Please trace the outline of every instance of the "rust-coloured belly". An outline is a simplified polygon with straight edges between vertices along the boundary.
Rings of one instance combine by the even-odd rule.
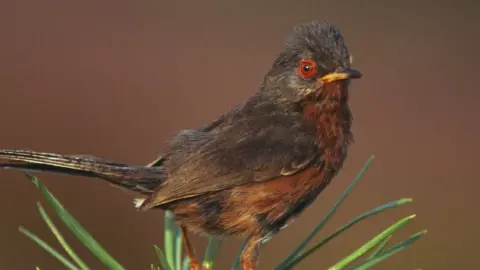
[[[334,175],[332,170],[313,165],[309,168],[292,176],[285,176],[263,183],[236,187],[230,190],[225,190],[197,198],[190,199],[176,204],[173,208],[178,222],[186,225],[195,232],[217,235],[226,234],[230,235],[247,236],[255,234],[262,235],[267,235],[278,232],[289,220],[299,214],[314,201],[317,196],[328,184]]]

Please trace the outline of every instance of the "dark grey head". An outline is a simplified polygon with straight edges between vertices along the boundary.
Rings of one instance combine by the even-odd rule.
[[[263,91],[272,91],[281,92],[282,97],[292,100],[300,100],[315,93],[317,96],[321,96],[321,90],[328,88],[328,84],[347,81],[358,78],[362,76],[360,72],[351,68],[351,57],[340,30],[327,22],[322,22],[315,21],[298,25],[294,28],[293,32],[287,39],[283,50],[276,58],[271,69],[266,76],[263,86]]]

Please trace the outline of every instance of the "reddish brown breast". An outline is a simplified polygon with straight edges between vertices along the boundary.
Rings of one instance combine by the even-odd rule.
[[[348,102],[348,82],[344,81],[330,83],[325,85],[319,95],[320,101],[306,105],[303,110],[306,117],[316,123],[319,147],[328,168],[338,171],[341,168],[346,157],[348,147],[353,141],[353,136],[351,132],[352,116]]]

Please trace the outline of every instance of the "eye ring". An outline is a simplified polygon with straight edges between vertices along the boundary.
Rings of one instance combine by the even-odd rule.
[[[299,62],[298,71],[302,78],[306,79],[311,77],[315,75],[317,72],[317,65],[315,61],[308,59],[303,59]]]

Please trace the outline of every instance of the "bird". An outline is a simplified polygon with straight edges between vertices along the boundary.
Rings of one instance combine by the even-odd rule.
[[[58,154],[21,149],[0,149],[0,168],[49,172],[103,179],[111,184],[136,192],[135,207],[141,211],[156,209],[171,211],[182,232],[187,254],[190,259],[190,269],[195,270],[203,269],[196,256],[188,232],[206,235],[240,237],[247,240],[241,254],[241,264],[245,270],[258,270],[260,243],[275,235],[312,204],[343,167],[350,146],[353,142],[352,123],[353,118],[349,103],[351,80],[362,78],[362,73],[352,67],[352,58],[341,30],[327,21],[310,21],[297,24],[284,40],[283,44],[256,90],[245,100],[222,114],[214,120],[195,129],[181,130],[166,143],[160,155],[147,165],[133,165],[106,160],[95,156]]]

